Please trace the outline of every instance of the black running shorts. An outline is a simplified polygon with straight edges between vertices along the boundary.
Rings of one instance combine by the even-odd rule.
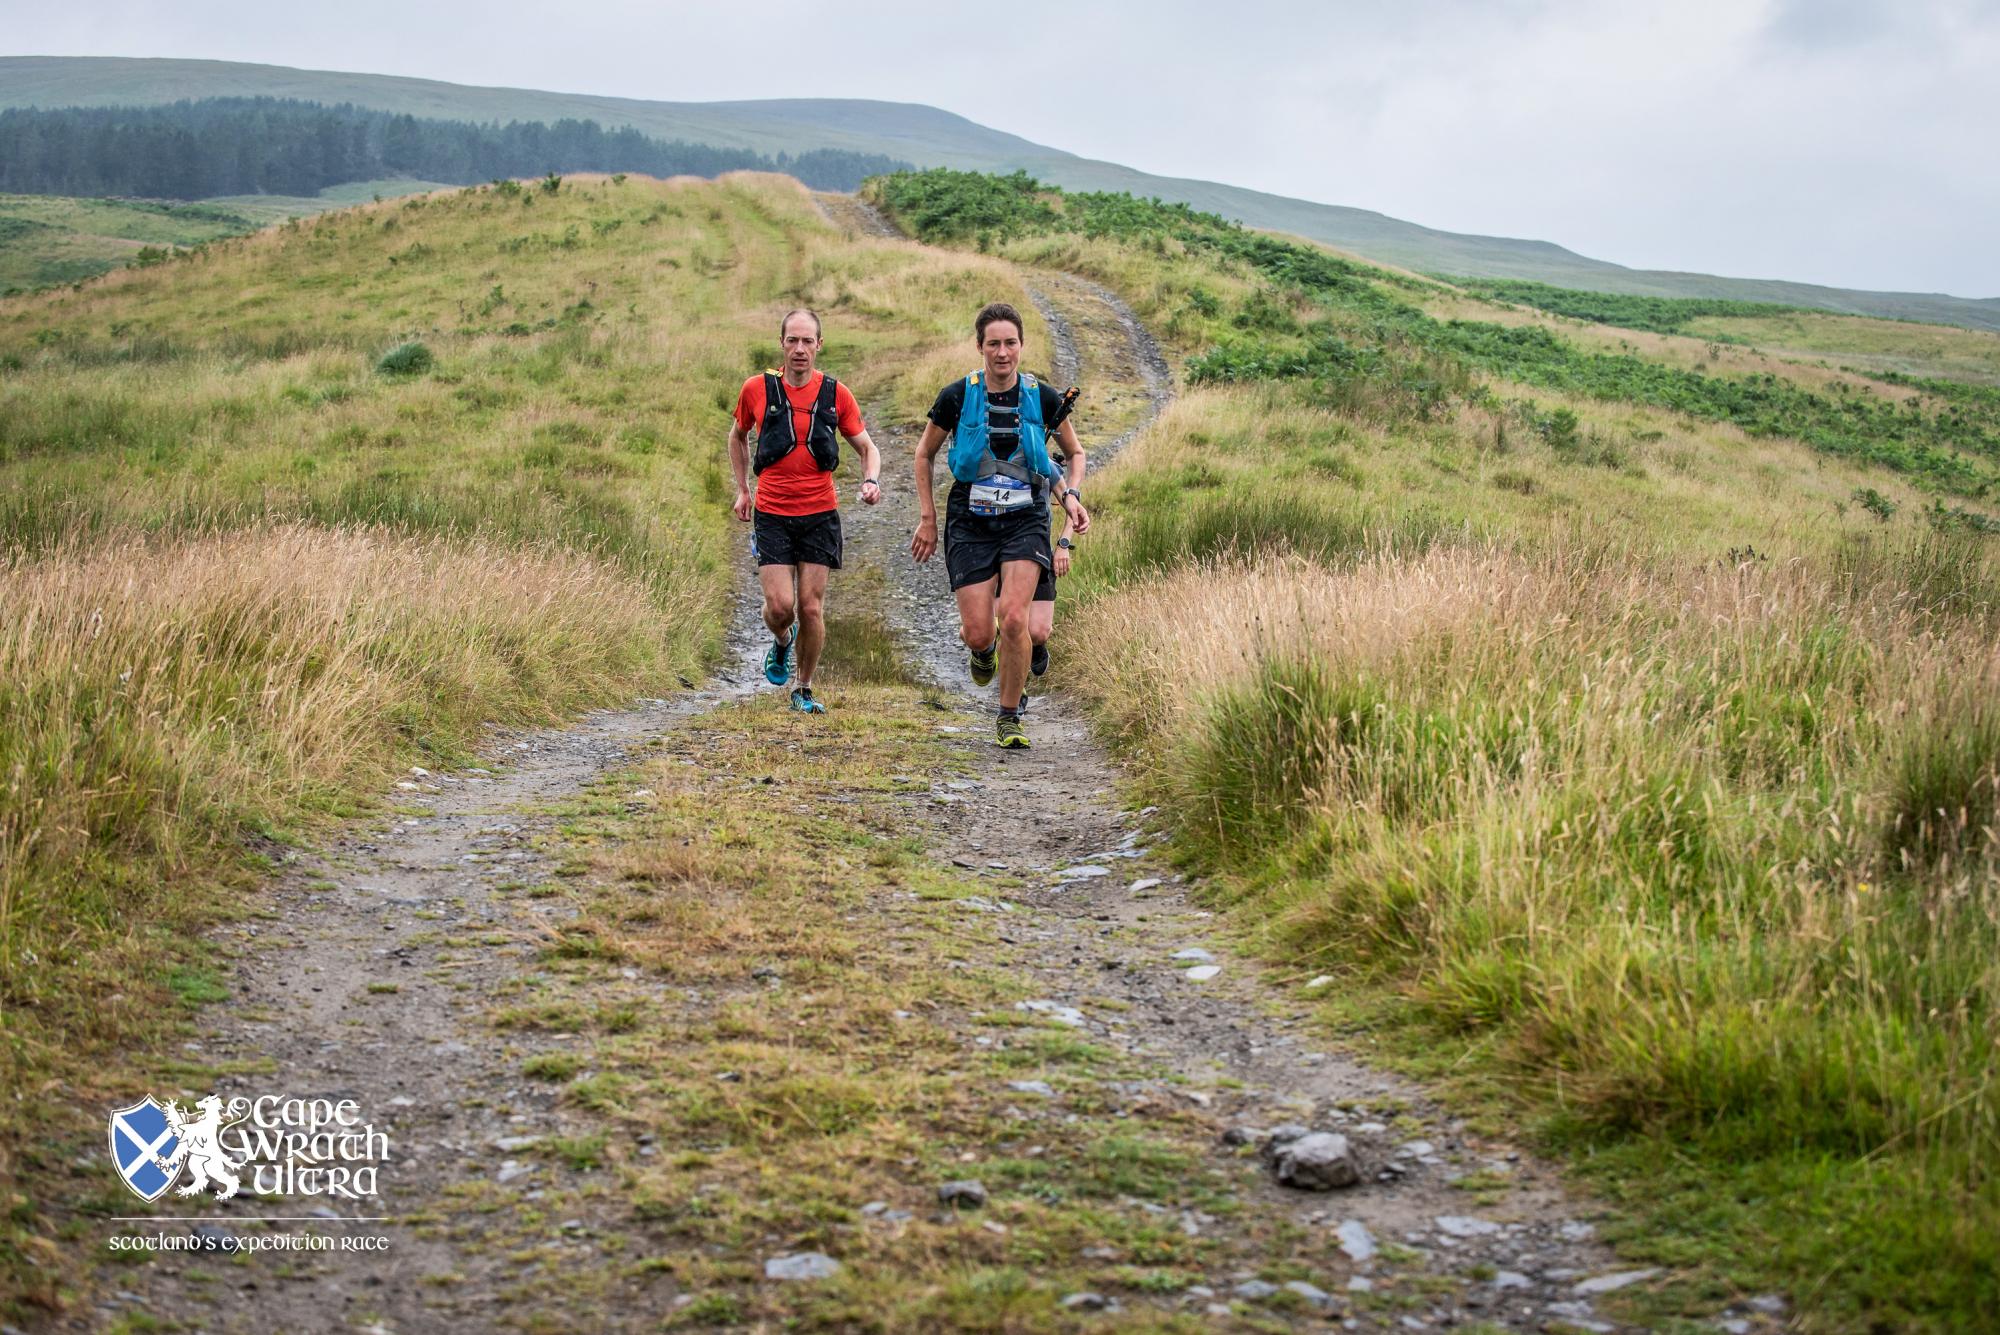
[[[947,502],[944,531],[944,549],[951,588],[955,590],[998,577],[1005,561],[1033,560],[1046,576],[1052,567],[1049,514],[1046,505],[1028,505],[1018,514],[987,516],[971,514],[967,498],[968,486],[955,482]]]
[[[830,510],[803,516],[785,516],[756,511],[753,518],[752,549],[758,566],[816,564],[835,570],[840,569],[843,549],[842,533],[838,510]]]

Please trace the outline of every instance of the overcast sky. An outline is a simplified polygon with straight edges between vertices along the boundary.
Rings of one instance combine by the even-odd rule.
[[[867,97],[928,103],[1057,148],[1162,174],[1205,178],[1318,201],[1364,207],[1441,229],[1543,239],[1626,265],[1984,297],[2000,297],[2000,0],[1695,0],[1628,4],[1560,0],[1407,0],[1403,3],[1078,3],[770,5],[756,21],[747,6],[716,3],[366,0],[327,4],[0,1],[0,53],[203,57],[677,101],[787,96]]]

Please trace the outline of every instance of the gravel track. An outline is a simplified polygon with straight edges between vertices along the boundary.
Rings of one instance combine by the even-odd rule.
[[[488,1017],[568,910],[520,891],[554,870],[534,843],[555,819],[539,812],[627,762],[632,747],[671,729],[702,729],[704,714],[763,687],[757,665],[765,641],[748,563],[717,681],[557,730],[493,733],[484,773],[414,776],[394,820],[338,839],[275,876],[263,915],[215,934],[233,999],[205,1013],[191,1058],[237,1065],[219,1094],[266,1092],[355,1099],[396,1145],[379,1208],[394,1224],[324,1222],[323,1229],[391,1232],[387,1253],[320,1260],[169,1258],[112,1278],[120,1293],[57,1323],[84,1331],[131,1311],[210,1330],[476,1330],[521,1317],[508,1295],[522,1263],[463,1244],[449,1224],[477,1217],[479,1184],[512,1171],[560,1176],[519,1150],[528,1139],[587,1132],[591,1116],[520,1076],[534,1036],[496,1037]],[[970,688],[941,560],[918,568],[906,553],[916,508],[907,493],[914,427],[892,423],[874,431],[886,455],[884,504],[846,507],[850,563],[879,570],[883,608],[914,673],[939,699],[945,739],[975,767],[968,790],[914,812],[933,858],[978,878],[997,860],[1030,888],[1009,891],[991,948],[1046,1001],[1067,1007],[1111,997],[1081,1020],[1091,1039],[1147,1065],[1157,1097],[1188,1100],[1213,1119],[1215,1132],[1296,1122],[1349,1135],[1365,1173],[1359,1187],[1309,1194],[1265,1182],[1245,1208],[1321,1231],[1357,1220],[1384,1249],[1325,1282],[1362,1286],[1417,1272],[1437,1279],[1429,1305],[1348,1312],[1349,1329],[1430,1329],[1481,1320],[1511,1330],[1614,1329],[1578,1284],[1620,1269],[1554,1171],[1514,1145],[1476,1135],[1415,1086],[1335,1051],[1315,1035],[1308,990],[1235,954],[1191,886],[1147,851],[1166,833],[1156,815],[1121,805],[1118,774],[1076,708],[1059,696],[1035,698],[1028,718],[1035,749],[1008,753],[990,745],[993,693]],[[1077,418],[1095,467],[1107,462],[1171,401],[1172,377],[1156,343],[1113,293],[1074,275],[1024,271],[1023,279],[1054,336],[1053,375],[1089,387]],[[895,237],[883,218],[851,197],[821,197],[830,217],[861,237]],[[661,1284],[632,1294],[630,1327],[656,1329],[674,1292]],[[231,1219],[255,1211],[207,1202],[159,1209],[232,1230]],[[628,1226],[622,1202],[598,1198],[577,1222],[584,1231]],[[1174,952],[1208,950],[1220,973],[1196,982]],[[1498,1203],[1482,1209],[1453,1180],[1475,1175],[1495,1185]],[[1262,1320],[1324,1329],[1318,1312],[1273,1307]],[[435,1276],[456,1276],[441,1305]],[[656,986],[628,972],[620,987]],[[1117,428],[1093,441],[1093,421]]]

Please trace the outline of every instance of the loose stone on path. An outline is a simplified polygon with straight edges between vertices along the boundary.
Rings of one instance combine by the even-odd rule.
[[[937,1197],[943,1205],[960,1205],[970,1208],[981,1208],[988,1202],[987,1190],[982,1183],[976,1180],[958,1180],[941,1184],[937,1189]]]
[[[1439,1216],[1434,1222],[1439,1231],[1456,1238],[1469,1238],[1494,1235],[1501,1231],[1501,1226],[1490,1221],[1467,1216]]]
[[[831,1278],[841,1270],[840,1263],[823,1253],[809,1252],[766,1259],[764,1273],[767,1279],[790,1281],[807,1281]]]
[[[1086,1018],[1079,1009],[1046,999],[1040,999],[1016,1003],[1016,1009],[1047,1015],[1058,1022],[1073,1027],[1083,1027],[1086,1023]]]
[[[1274,1156],[1274,1166],[1279,1183],[1307,1190],[1326,1190],[1354,1186],[1360,1181],[1360,1175],[1347,1138],[1336,1133],[1316,1132],[1287,1142],[1278,1148]]]
[[[1613,1292],[1654,1277],[1661,1272],[1656,1268],[1645,1269],[1600,1275],[1577,1283],[1572,1291],[1581,1296],[1594,1296]]]

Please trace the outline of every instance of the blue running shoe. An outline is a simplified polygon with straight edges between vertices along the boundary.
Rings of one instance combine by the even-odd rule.
[[[794,688],[790,695],[792,707],[795,711],[808,714],[823,714],[827,712],[824,706],[815,700],[809,687]]]
[[[795,634],[781,643],[775,640],[765,656],[764,672],[767,679],[773,686],[784,686],[791,678],[790,655]]]

